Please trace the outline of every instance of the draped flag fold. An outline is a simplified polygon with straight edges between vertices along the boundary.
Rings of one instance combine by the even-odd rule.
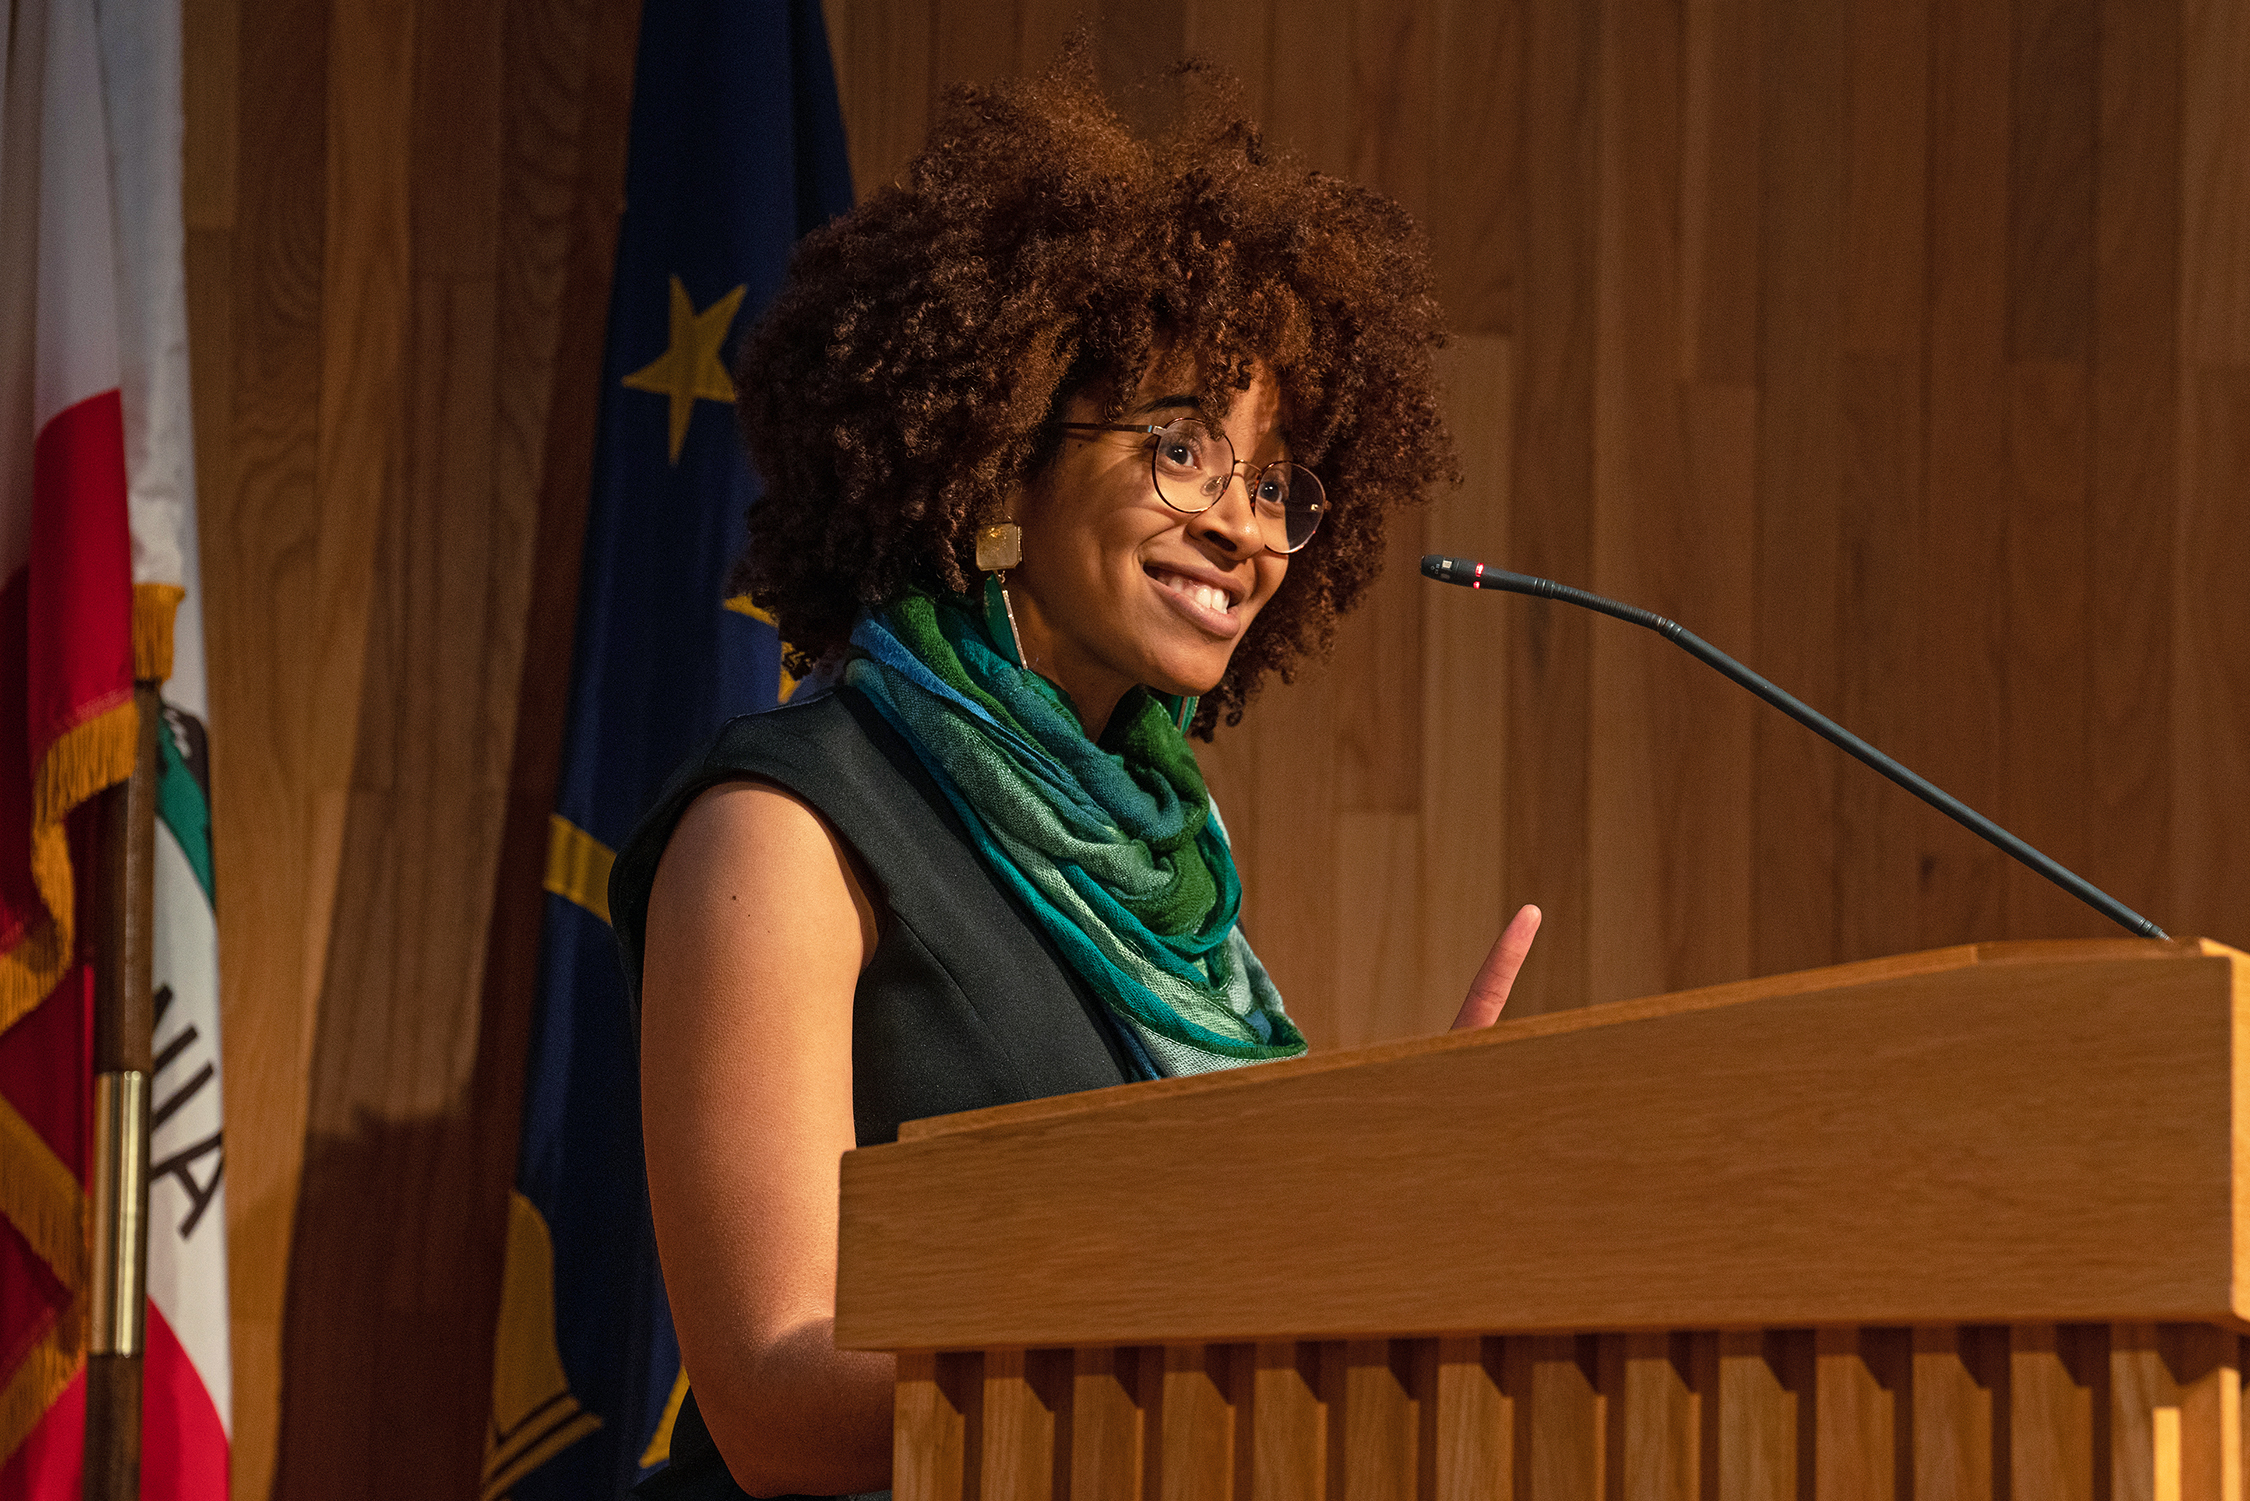
[[[852,203],[834,82],[818,0],[644,0],[625,196],[607,337],[598,443],[584,548],[562,781],[550,828],[537,1013],[531,1040],[516,1190],[512,1198],[484,1491],[487,1501],[617,1496],[665,1459],[687,1388],[656,1265],[641,1162],[635,1047],[608,923],[606,884],[611,856],[674,766],[729,715],[772,706],[787,689],[773,620],[725,587],[756,485],[734,427],[727,356],[778,288],[796,239]]]
[[[144,1367],[143,1496],[217,1501],[225,1495],[228,1389],[216,971],[196,560],[181,197],[181,36],[177,0],[16,0],[0,58],[0,1363],[0,1500],[76,1498],[82,1451],[86,1186],[90,1180],[92,797],[131,776],[139,728],[134,680],[169,681],[163,707],[153,956],[156,1008],[148,1337]]]

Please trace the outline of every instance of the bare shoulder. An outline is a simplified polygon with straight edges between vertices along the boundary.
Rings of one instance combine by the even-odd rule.
[[[806,937],[853,937],[850,969],[855,974],[872,953],[879,923],[879,896],[852,849],[806,801],[776,784],[745,779],[721,783],[700,794],[683,814],[661,858],[650,895],[648,957],[651,966],[684,943],[698,949],[715,942],[732,949],[745,941],[799,950]]]

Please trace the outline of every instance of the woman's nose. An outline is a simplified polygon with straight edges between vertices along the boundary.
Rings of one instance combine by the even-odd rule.
[[[1249,465],[1238,461],[1220,493],[1210,506],[1190,519],[1190,534],[1207,537],[1236,555],[1254,554],[1264,546],[1249,487],[1256,475]]]

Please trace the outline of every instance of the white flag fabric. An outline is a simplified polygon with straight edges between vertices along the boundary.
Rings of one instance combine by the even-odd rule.
[[[173,588],[180,592],[171,623],[160,752],[153,970],[156,993],[148,1257],[150,1329],[144,1405],[143,1494],[225,1501],[231,1423],[218,976],[208,789],[207,704],[198,580],[184,251],[182,53],[180,0],[97,0],[118,244],[119,360],[131,524],[137,659],[142,672]]]

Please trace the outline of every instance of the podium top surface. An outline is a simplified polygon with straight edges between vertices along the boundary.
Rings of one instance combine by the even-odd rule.
[[[1964,946],[1503,1022],[1488,1030],[1371,1046],[1215,1075],[1144,1083],[908,1124],[899,1142],[845,1156],[837,1339],[846,1346],[897,1349],[1790,1325],[2185,1320],[2247,1326],[2240,1248],[2250,1244],[2250,1181],[2234,1144],[2250,1116],[2250,958],[2210,942],[2122,939]]]

